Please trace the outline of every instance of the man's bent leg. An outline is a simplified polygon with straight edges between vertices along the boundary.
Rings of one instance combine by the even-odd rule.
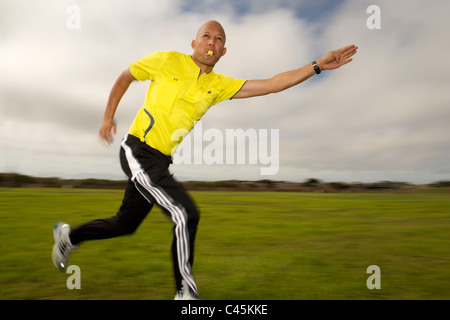
[[[128,181],[121,207],[115,216],[103,219],[96,219],[83,224],[77,228],[73,229],[69,235],[71,243],[76,245],[86,240],[106,239],[133,233],[147,215],[154,204],[145,199],[136,188],[133,182]]]

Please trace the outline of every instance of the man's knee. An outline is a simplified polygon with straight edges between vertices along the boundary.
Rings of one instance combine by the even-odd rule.
[[[126,221],[126,219],[115,217],[117,222],[117,232],[119,236],[125,235],[129,235],[134,233],[137,229],[139,225],[139,223],[128,221]]]
[[[198,224],[200,220],[200,213],[197,207],[192,203],[186,206],[185,207],[185,208],[187,216],[188,227],[197,227]]]
[[[188,229],[193,231],[196,230],[200,220],[200,216],[198,211],[194,211],[196,212],[190,216],[188,216]]]

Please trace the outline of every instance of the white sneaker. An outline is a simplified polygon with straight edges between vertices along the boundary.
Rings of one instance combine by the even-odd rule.
[[[182,283],[180,291],[179,289],[174,299],[175,300],[199,300],[199,298],[197,294],[192,290],[186,282],[185,280],[182,280]]]
[[[54,264],[59,271],[65,271],[68,265],[68,262],[71,252],[75,249],[79,247],[72,245],[69,239],[70,225],[59,222],[54,225],[53,234],[55,243],[53,247],[52,255],[52,259]]]

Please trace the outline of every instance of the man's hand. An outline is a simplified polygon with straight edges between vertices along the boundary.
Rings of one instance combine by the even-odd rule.
[[[354,45],[350,45],[340,49],[328,52],[325,56],[317,61],[318,65],[321,70],[331,70],[336,69],[352,61],[352,57],[357,51],[358,47]]]
[[[99,132],[99,136],[100,140],[108,145],[111,145],[116,134],[116,130],[117,126],[115,121],[113,120],[115,112],[122,97],[125,93],[132,82],[136,80],[132,75],[128,68],[124,71],[123,71],[116,81],[110,93],[107,105]]]
[[[102,142],[106,143],[107,145],[111,145],[116,134],[117,126],[115,121],[114,120],[110,121],[106,121],[104,120],[101,125],[99,132],[99,138],[100,138]]]

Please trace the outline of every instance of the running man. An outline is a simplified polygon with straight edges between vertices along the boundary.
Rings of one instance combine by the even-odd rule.
[[[192,55],[175,52],[155,52],[130,65],[117,79],[110,93],[103,119],[99,132],[99,137],[108,144],[112,143],[116,130],[114,115],[121,99],[132,82],[151,80],[144,104],[138,113],[127,134],[121,143],[120,158],[122,168],[129,178],[121,205],[116,215],[109,218],[92,220],[72,229],[66,223],[57,223],[53,230],[55,242],[52,254],[53,261],[57,269],[66,270],[71,252],[86,240],[105,239],[133,233],[151,210],[154,204],[158,204],[173,222],[173,232],[172,255],[176,289],[175,299],[198,299],[197,287],[191,272],[194,260],[194,245],[199,219],[199,212],[188,194],[169,172],[168,168],[172,162],[171,157],[182,138],[190,132],[194,126],[211,106],[228,99],[239,99],[265,95],[282,91],[296,85],[325,70],[336,69],[350,62],[357,49],[354,44],[328,53],[320,59],[298,69],[278,74],[271,78],[260,80],[252,80],[234,79],[212,71],[216,64],[227,51],[225,46],[226,36],[223,27],[216,21],[209,21],[202,25],[191,45],[193,51]]]

